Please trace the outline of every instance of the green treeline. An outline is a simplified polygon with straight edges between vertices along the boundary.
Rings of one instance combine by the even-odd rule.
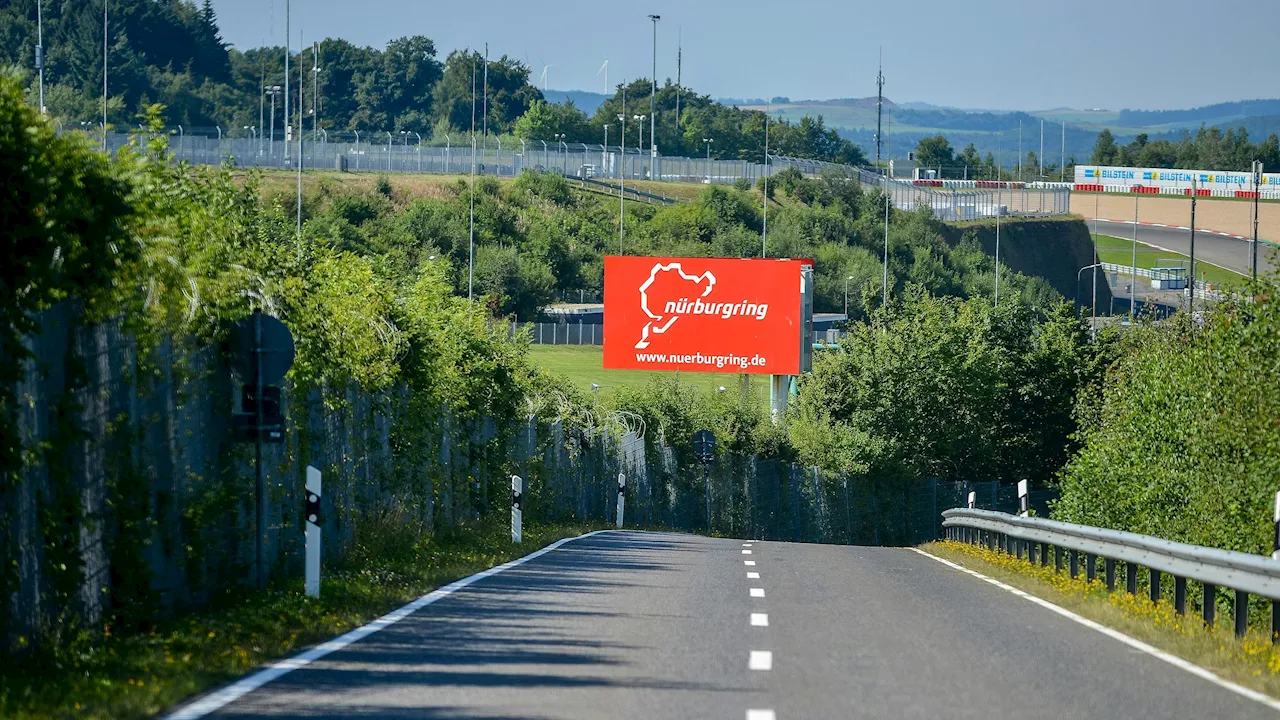
[[[475,49],[454,49],[441,60],[434,41],[418,34],[393,40],[384,48],[361,47],[341,39],[327,38],[292,54],[286,84],[284,47],[231,48],[222,40],[211,1],[197,5],[187,0],[126,0],[112,3],[108,39],[108,124],[120,129],[136,127],[138,115],[152,104],[163,104],[165,125],[210,130],[217,126],[230,136],[248,135],[250,127],[268,129],[273,98],[262,89],[283,88],[274,98],[277,133],[284,133],[284,86],[291,88],[289,122],[303,120],[331,132],[414,132],[442,145],[446,135],[464,136],[475,117],[475,130],[533,140],[549,140],[562,133],[568,142],[603,143],[606,125],[612,125],[611,144],[618,144],[623,94],[627,96],[628,145],[640,142],[638,126],[644,125],[646,148],[649,122],[634,122],[632,115],[649,114],[650,79],[637,80],[623,86],[590,117],[571,105],[545,104],[541,90],[530,84],[530,67],[506,55],[490,56],[487,66],[488,100],[482,102],[486,65],[484,55]],[[102,117],[103,69],[103,20],[100,4],[44,3],[45,106],[67,126],[98,125]],[[664,155],[705,155],[704,138],[714,138],[710,152],[716,158],[763,159],[765,114],[723,105],[668,80],[657,91],[656,145]],[[770,121],[771,153],[853,164],[866,162],[860,149],[815,118],[794,123]],[[37,38],[36,0],[15,0],[0,9],[0,64],[32,68]],[[38,79],[31,73],[27,90],[28,100],[37,105]],[[473,76],[476,102],[473,114]]]
[[[1127,144],[1118,144],[1109,130],[1105,129],[1099,134],[1090,158],[1090,164],[1115,166],[1242,171],[1249,171],[1254,160],[1261,160],[1267,172],[1280,167],[1280,138],[1274,132],[1257,144],[1251,142],[1247,128],[1227,129],[1225,133],[1218,127],[1206,127],[1202,125],[1197,132],[1184,131],[1181,139],[1176,142],[1165,139],[1150,140],[1144,132]]]

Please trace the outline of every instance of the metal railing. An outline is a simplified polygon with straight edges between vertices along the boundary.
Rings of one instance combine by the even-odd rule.
[[[1280,632],[1280,561],[1247,553],[1209,548],[1128,532],[969,508],[957,508],[942,512],[945,537],[950,540],[978,544],[1047,566],[1052,547],[1056,569],[1061,570],[1065,559],[1072,579],[1079,575],[1081,554],[1084,558],[1086,580],[1096,580],[1098,557],[1103,559],[1106,584],[1109,590],[1116,590],[1116,562],[1124,562],[1127,593],[1137,594],[1138,567],[1149,569],[1149,598],[1154,602],[1161,598],[1162,573],[1173,577],[1175,611],[1181,615],[1187,612],[1187,580],[1198,581],[1203,587],[1202,617],[1211,627],[1214,622],[1217,588],[1234,589],[1235,633],[1242,637],[1248,630],[1249,596],[1254,595],[1272,600],[1272,636]]]

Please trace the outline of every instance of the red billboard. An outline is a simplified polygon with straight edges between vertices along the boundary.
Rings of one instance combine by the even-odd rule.
[[[796,375],[801,370],[802,306],[802,267],[812,261],[771,259],[682,258],[611,256],[605,258],[604,289],[603,367],[614,369],[665,370]]]

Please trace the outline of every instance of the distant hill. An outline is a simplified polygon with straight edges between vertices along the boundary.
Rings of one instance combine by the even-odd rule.
[[[569,100],[579,109],[589,116],[594,115],[595,111],[604,101],[610,97],[603,94],[589,91],[573,90],[548,90],[543,95],[548,102],[562,104]]]
[[[1124,109],[1119,112],[1117,124],[1129,127],[1147,127],[1171,124],[1197,126],[1201,123],[1218,124],[1237,119],[1280,114],[1280,99],[1259,99],[1216,104],[1185,110],[1172,110],[1152,111]]]

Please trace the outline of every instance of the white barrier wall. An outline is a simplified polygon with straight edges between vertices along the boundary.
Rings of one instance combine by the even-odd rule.
[[[1180,191],[1192,187],[1193,179],[1197,187],[1205,190],[1240,191],[1250,192],[1254,189],[1252,174],[1247,172],[1181,169],[1139,168],[1076,165],[1075,170],[1075,184],[1082,184],[1156,187],[1166,190]],[[1264,173],[1260,190],[1280,191],[1280,173]]]

